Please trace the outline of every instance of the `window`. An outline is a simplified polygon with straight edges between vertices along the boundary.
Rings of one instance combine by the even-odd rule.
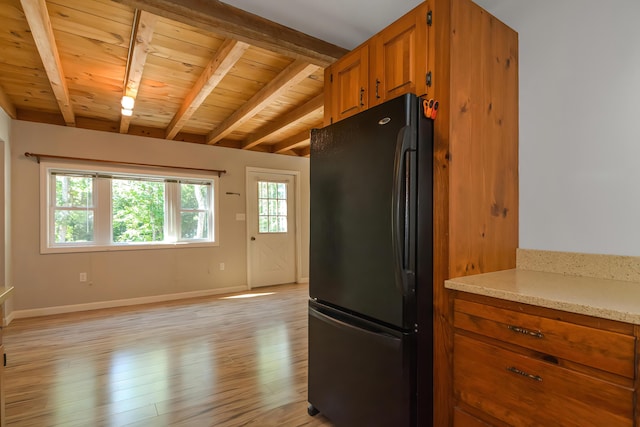
[[[94,211],[93,188],[93,178],[86,176],[60,175],[53,173],[51,179],[55,194],[54,205],[51,212],[53,221],[53,243],[84,242],[90,242],[94,240]]]
[[[259,210],[258,215],[260,233],[287,233],[287,187],[286,183],[271,182],[265,181],[258,181],[258,206]]]
[[[217,245],[217,189],[218,177],[204,176],[196,174],[180,174],[113,167],[107,168],[49,162],[41,162],[41,214],[42,218],[41,249],[42,253],[165,247],[169,245]]]

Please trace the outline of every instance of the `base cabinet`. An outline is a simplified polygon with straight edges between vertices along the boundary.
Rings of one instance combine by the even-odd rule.
[[[636,342],[633,325],[562,312],[462,293],[457,293],[454,299],[454,326],[453,383],[455,403],[454,426],[507,426],[634,427],[636,380]]]

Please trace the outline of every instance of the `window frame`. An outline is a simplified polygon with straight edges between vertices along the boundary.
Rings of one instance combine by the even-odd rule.
[[[258,209],[258,213],[257,217],[258,221],[258,234],[284,234],[288,233],[288,219],[290,214],[288,209],[289,199],[289,182],[284,182],[268,180],[257,180],[258,189],[257,193],[258,197],[257,203]],[[272,215],[270,214],[269,205],[267,208],[267,215],[260,215],[260,207],[263,200],[267,200],[267,205],[271,200],[276,201],[279,206],[280,201],[284,201],[287,212],[284,216],[279,213]],[[267,228],[270,228],[269,219],[273,217],[280,219],[281,218],[285,218],[285,226],[286,230],[270,231],[271,230],[263,231],[260,230],[260,221],[261,217],[266,217],[268,222]],[[272,198],[268,195],[268,191],[269,184],[284,185],[285,191],[285,198],[283,199],[278,197]],[[267,187],[267,198],[260,197],[260,184],[265,183]],[[280,228],[279,224],[277,228]]]
[[[193,172],[185,170],[157,167],[145,167],[96,164],[92,162],[76,162],[49,160],[40,160],[40,250],[41,254],[155,249],[208,247],[219,246],[219,177],[215,175]],[[113,243],[111,178],[107,175],[122,177],[149,177],[151,181],[161,179],[167,182],[177,182],[175,186],[170,185],[165,187],[165,227],[165,242],[145,242]],[[55,196],[54,188],[51,184],[52,172],[88,175],[96,176],[92,193],[94,218],[94,242],[55,243],[52,231],[55,222],[52,200]],[[211,206],[209,224],[210,239],[181,239],[180,234],[180,214],[181,210],[179,184],[180,179],[189,183],[210,183],[213,193],[209,201]]]

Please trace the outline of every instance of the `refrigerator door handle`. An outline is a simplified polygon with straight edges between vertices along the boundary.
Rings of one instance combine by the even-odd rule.
[[[416,138],[408,125],[400,129],[397,138],[394,167],[394,182],[392,196],[392,209],[391,222],[392,246],[395,257],[395,265],[396,285],[400,288],[402,295],[407,296],[411,293],[411,287],[409,276],[413,276],[413,272],[409,271],[408,260],[408,228],[409,197],[410,179],[409,166],[411,162],[407,160],[407,154],[414,150],[413,142]]]
[[[340,312],[316,305],[309,307],[309,315],[318,319],[324,322],[332,324],[340,328],[350,330],[354,330],[366,335],[379,337],[383,339],[399,342],[402,341],[398,333],[392,333],[375,324],[374,323],[352,317],[350,321],[342,318],[343,316]]]

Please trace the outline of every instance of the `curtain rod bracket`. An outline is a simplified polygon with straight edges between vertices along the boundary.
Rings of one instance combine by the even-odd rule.
[[[85,158],[51,155],[36,153],[25,152],[25,157],[35,157],[38,163],[40,163],[41,158],[47,158],[69,160],[94,162],[101,163],[125,165],[153,167],[160,168],[165,168],[187,170],[216,173],[220,177],[228,172],[226,170],[210,169],[186,167],[162,165],[151,164],[131,162],[118,161],[104,160]]]
[[[25,156],[28,157],[35,157],[37,161],[38,165],[40,162],[40,157],[39,155],[27,152],[25,152]]]

